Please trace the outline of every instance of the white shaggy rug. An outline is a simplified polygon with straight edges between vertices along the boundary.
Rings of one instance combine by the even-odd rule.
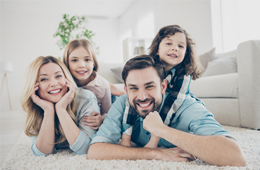
[[[14,146],[3,164],[1,168],[2,170],[11,169],[11,170],[18,169],[20,170],[25,169],[53,169],[57,170],[62,169],[73,169],[77,170],[84,169],[96,169],[94,170],[103,169],[130,169],[134,170],[139,169],[148,169],[146,170],[155,169],[174,169],[178,170],[189,169],[210,170],[219,169],[223,170],[226,169],[235,169],[233,170],[241,169],[246,170],[244,169],[260,170],[260,132],[258,131],[241,128],[230,127],[228,126],[222,126],[226,129],[237,139],[239,143],[242,147],[245,153],[247,160],[247,167],[236,167],[226,166],[224,167],[212,166],[198,159],[194,161],[190,162],[170,162],[154,160],[136,160],[138,161],[120,160],[105,161],[95,160],[87,160],[87,155],[82,155],[80,156],[75,154],[69,150],[58,151],[54,154],[50,155],[46,157],[38,157],[33,154],[30,148],[31,144],[31,139],[23,134],[21,136]]]

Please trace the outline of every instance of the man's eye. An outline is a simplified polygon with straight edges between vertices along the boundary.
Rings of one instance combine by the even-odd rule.
[[[131,88],[129,89],[131,90],[137,90],[137,88],[133,87]]]
[[[155,86],[148,86],[145,88],[150,89],[154,87]]]

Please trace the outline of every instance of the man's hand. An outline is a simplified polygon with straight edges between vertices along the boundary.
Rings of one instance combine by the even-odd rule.
[[[162,120],[158,112],[156,112],[158,111],[150,112],[143,121],[143,125],[144,129],[148,131],[156,136],[161,137],[161,134],[159,134],[163,131],[161,130],[167,125],[164,125]]]
[[[159,149],[159,153],[157,158],[155,159],[169,161],[174,161],[179,162],[186,161],[184,162],[195,160],[195,157],[189,153],[184,150],[181,149],[177,147],[173,148],[165,149]]]

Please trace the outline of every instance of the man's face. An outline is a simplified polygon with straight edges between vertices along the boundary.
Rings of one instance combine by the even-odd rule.
[[[124,87],[128,97],[131,106],[138,112],[141,117],[145,118],[150,112],[154,111],[158,111],[162,102],[162,95],[164,94],[167,87],[167,83],[165,79],[164,79],[162,83],[158,75],[156,70],[152,67],[149,67],[144,69],[134,70],[129,71],[127,78],[126,77],[125,87]]]

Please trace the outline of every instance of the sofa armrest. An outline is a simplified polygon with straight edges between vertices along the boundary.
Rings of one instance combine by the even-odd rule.
[[[242,43],[238,45],[237,52],[237,62],[238,76],[239,98],[240,110],[241,126],[257,129],[260,129],[260,87],[260,66],[259,68],[260,62],[260,40],[251,40]]]

